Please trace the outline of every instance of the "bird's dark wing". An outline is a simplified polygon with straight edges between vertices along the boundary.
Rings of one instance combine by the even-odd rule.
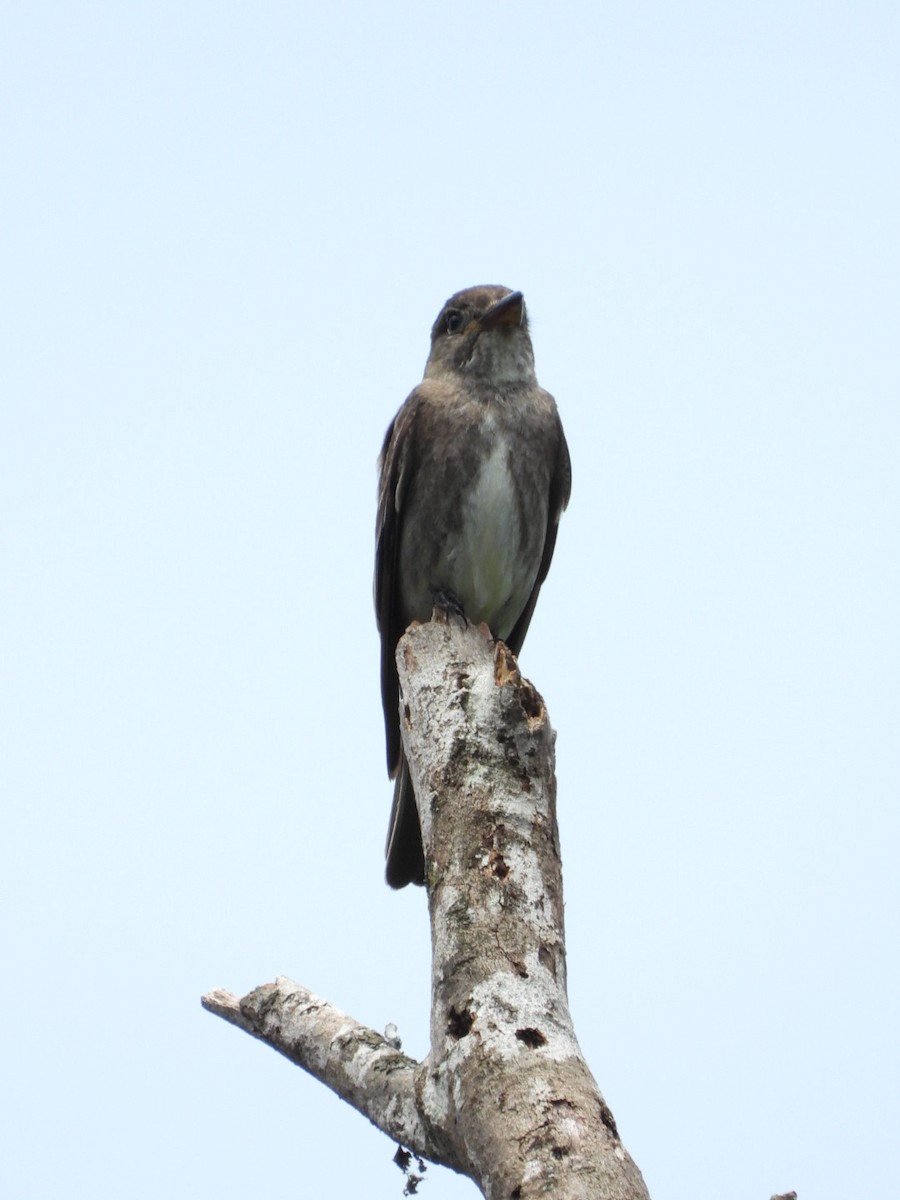
[[[548,573],[555,546],[561,513],[567,506],[571,492],[571,464],[568,448],[561,424],[557,418],[559,441],[554,469],[550,482],[547,527],[541,561],[533,589],[523,611],[505,642],[518,658],[528,629],[542,584]]]
[[[401,408],[387,430],[379,459],[379,488],[376,530],[376,551],[374,585],[374,599],[377,623],[381,638],[381,679],[389,776],[393,778],[400,764],[401,748],[399,724],[399,686],[394,658],[398,641],[406,629],[402,608],[399,577],[399,549],[404,497],[409,486],[416,412],[418,408],[415,390]]]

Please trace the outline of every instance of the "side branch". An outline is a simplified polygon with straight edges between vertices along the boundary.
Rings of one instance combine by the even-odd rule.
[[[416,1061],[398,1050],[380,1034],[363,1025],[302,986],[283,976],[272,983],[262,985],[241,999],[219,988],[202,997],[202,1007],[264,1042],[313,1075],[394,1140],[435,1161],[442,1161],[421,1123],[416,1102]]]

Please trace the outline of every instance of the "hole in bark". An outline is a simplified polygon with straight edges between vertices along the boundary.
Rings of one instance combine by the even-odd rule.
[[[569,1149],[564,1147],[554,1146],[552,1149],[552,1154],[555,1159],[560,1160],[568,1155]]]
[[[547,1040],[539,1029],[528,1027],[516,1031],[515,1037],[533,1050],[545,1044]]]
[[[448,1033],[454,1038],[458,1040],[465,1036],[469,1033],[474,1022],[474,1016],[470,1011],[466,1010],[460,1012],[451,1007],[448,1017],[447,1025]]]
[[[513,1190],[510,1195],[510,1200],[521,1200],[522,1191],[521,1190],[521,1186],[516,1186]]]
[[[492,849],[489,856],[489,869],[491,874],[495,877],[501,880],[505,880],[511,871],[503,856],[499,851]]]

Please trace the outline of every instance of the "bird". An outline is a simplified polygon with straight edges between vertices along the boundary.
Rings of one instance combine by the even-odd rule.
[[[503,286],[485,285],[460,290],[446,301],[432,327],[430,351],[421,383],[411,392],[388,427],[379,456],[374,598],[381,648],[381,683],[389,777],[396,780],[386,846],[386,882],[394,889],[425,882],[424,850],[412,783],[402,747],[399,714],[400,691],[395,658],[398,642],[412,621],[428,622],[435,607],[457,612],[474,625],[482,623],[518,657],[555,549],[559,521],[571,493],[571,461],[555,399],[537,383],[524,294]]]

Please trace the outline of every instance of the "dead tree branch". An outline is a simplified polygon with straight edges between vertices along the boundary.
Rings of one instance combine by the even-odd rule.
[[[292,982],[281,979],[238,1001],[227,993],[210,992],[203,1005],[269,1044],[320,1079],[391,1136],[418,1154],[468,1175],[491,1199],[518,1200],[551,1194],[558,1200],[648,1200],[642,1177],[621,1142],[613,1117],[581,1056],[567,1002],[561,871],[555,810],[554,737],[541,696],[520,675],[514,658],[502,643],[493,643],[485,629],[436,620],[410,629],[398,645],[404,746],[414,781],[424,838],[433,947],[431,1049],[423,1063],[415,1063],[378,1035]]]

